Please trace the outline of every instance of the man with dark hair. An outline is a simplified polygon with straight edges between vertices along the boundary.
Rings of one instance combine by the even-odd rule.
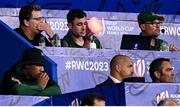
[[[91,42],[94,42],[96,44],[96,48],[102,48],[102,47],[99,40],[94,36],[93,35],[93,34],[88,27],[87,18],[87,17],[86,13],[81,10],[77,9],[72,9],[74,10],[70,10],[67,15],[67,19],[68,23],[67,25],[69,29],[68,33],[67,33],[61,41],[61,46],[63,47],[67,47],[84,48],[88,48],[90,46]]]
[[[44,17],[42,16],[41,11],[41,7],[35,4],[29,4],[31,5],[27,5],[23,7],[22,7],[19,13],[19,17],[20,27],[15,29],[15,31],[19,33],[21,35],[27,40],[35,46],[39,46],[39,43],[41,39],[45,39],[45,45],[48,46],[53,46],[54,44],[54,37],[55,33],[54,33],[49,25],[46,21]],[[48,40],[40,33],[43,31],[49,36],[49,40]]]
[[[150,50],[165,51],[163,50],[175,51],[179,51],[179,48],[176,46],[172,44],[169,47],[168,44],[166,41],[159,39],[158,38],[159,34],[160,36],[160,26],[163,21],[164,21],[164,17],[163,16],[159,16],[151,12],[141,12],[138,16],[138,23],[141,30],[141,31],[140,35],[145,36],[151,36]]]
[[[178,106],[177,101],[173,99],[163,99],[165,100],[161,100],[157,105],[158,106]]]
[[[81,104],[81,106],[105,106],[105,101],[103,97],[99,94],[95,93],[88,93],[87,95],[83,97]]]
[[[149,73],[150,71],[150,76],[152,80],[152,82],[159,83],[163,83],[163,82],[167,83],[171,83],[174,82],[174,75],[172,66],[170,62],[170,59],[164,58],[158,58],[154,60],[153,60],[151,64],[150,63]]]
[[[8,71],[6,73],[3,79],[2,83],[3,89],[3,93],[6,94],[25,95],[29,95],[48,96],[57,95],[61,94],[61,92],[59,86],[51,79],[50,78],[44,70],[44,66],[45,62],[44,55],[40,49],[35,48],[32,48],[25,50],[23,53],[21,61],[17,63]]]
[[[110,63],[110,75],[107,80],[102,83],[98,85],[97,86],[97,87],[101,86],[108,85],[115,83],[119,83],[123,82],[123,80],[128,78],[132,76],[133,72],[132,73],[133,65],[133,64],[130,58],[131,57],[129,57],[125,55],[115,55],[112,59]]]

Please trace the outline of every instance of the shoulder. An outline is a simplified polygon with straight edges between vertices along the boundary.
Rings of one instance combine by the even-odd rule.
[[[62,40],[61,38],[61,46],[64,47],[70,47],[70,44],[74,43],[73,42],[71,35],[68,34],[64,36]]]
[[[22,84],[21,83],[20,79],[17,73],[17,70],[21,69],[19,68],[19,64],[21,63],[18,62],[16,63],[7,71],[5,73],[3,77],[2,82],[1,84],[2,88],[4,94],[12,92],[11,91],[12,87],[18,84]]]
[[[14,30],[18,33],[22,35],[24,35],[24,33],[22,29],[20,28],[15,28]]]
[[[69,40],[65,38],[64,38],[62,39],[61,40],[61,46],[64,47],[69,47]]]
[[[21,64],[19,60],[18,62],[17,62],[14,64],[12,66],[9,70],[5,72],[4,78],[7,78],[16,77],[16,76],[21,69]]]
[[[13,29],[17,32],[22,31],[20,30],[22,29],[18,28]]]
[[[95,86],[98,87],[109,85],[114,84],[114,83],[110,77],[107,77],[109,78],[105,81]]]
[[[168,42],[164,40],[157,38],[157,40],[156,38],[157,42],[161,44],[161,43],[165,43],[168,44]]]

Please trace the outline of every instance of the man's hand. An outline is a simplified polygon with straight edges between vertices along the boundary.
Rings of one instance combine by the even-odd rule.
[[[170,44],[169,49],[169,51],[180,51],[180,50],[176,45],[172,44]]]
[[[53,38],[54,34],[54,33],[51,28],[49,24],[45,21],[46,22],[39,23],[38,28],[38,30],[43,31],[47,32],[45,33],[50,37],[48,38]]]
[[[46,86],[49,80],[49,75],[48,77],[47,73],[42,73],[37,80],[38,85],[43,89],[45,89]]]
[[[93,37],[94,33],[90,32],[87,34],[86,35],[86,39],[87,39],[84,43],[83,47],[85,48],[89,48],[89,46],[91,42],[93,39]]]
[[[87,34],[86,33],[86,37],[89,42],[91,42],[93,39],[94,33],[90,32]]]

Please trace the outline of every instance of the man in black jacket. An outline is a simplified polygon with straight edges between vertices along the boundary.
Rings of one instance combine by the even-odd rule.
[[[27,5],[23,7],[22,7],[19,13],[19,17],[20,27],[15,29],[16,33],[17,32],[27,40],[35,46],[39,46],[39,43],[42,38],[44,38],[45,44],[47,46],[53,46],[54,44],[54,37],[55,33],[54,33],[49,25],[44,18],[41,13],[41,7],[35,4],[29,4],[31,5]],[[49,39],[48,41],[41,33],[43,31],[48,35]]]
[[[100,86],[109,85],[115,83],[119,83],[123,82],[124,79],[131,77],[132,73],[133,74],[132,70],[133,66],[133,64],[131,60],[128,56],[124,55],[115,55],[112,59],[110,63],[110,75],[107,80],[102,83],[96,86]]]

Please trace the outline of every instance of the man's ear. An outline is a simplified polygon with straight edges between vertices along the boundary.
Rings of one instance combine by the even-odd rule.
[[[115,67],[116,71],[120,72],[121,70],[121,69],[120,65],[115,65]]]
[[[155,77],[159,79],[161,75],[162,74],[158,71],[155,71],[154,73]]]
[[[67,25],[69,29],[72,29],[72,25],[73,24],[69,23]]]
[[[29,23],[29,21],[25,19],[24,21],[24,25],[27,26],[29,26],[30,21]]]
[[[145,24],[140,24],[139,27],[143,30],[145,30]]]

